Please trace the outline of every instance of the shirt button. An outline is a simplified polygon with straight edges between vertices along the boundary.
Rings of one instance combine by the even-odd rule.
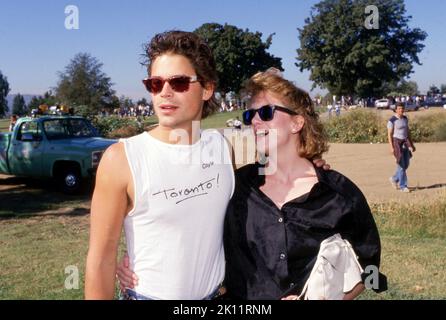
[[[291,282],[289,286],[290,288],[294,287],[295,283]]]
[[[278,220],[279,223],[282,223],[283,222],[283,218],[281,216]]]
[[[284,260],[286,256],[284,253],[281,253],[280,256],[280,260]]]

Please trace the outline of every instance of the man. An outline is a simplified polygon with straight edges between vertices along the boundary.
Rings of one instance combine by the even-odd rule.
[[[410,137],[410,131],[408,123],[408,118],[404,115],[405,107],[403,102],[401,102],[396,104],[396,114],[390,118],[387,125],[388,131],[388,141],[391,148],[391,153],[395,156],[397,164],[397,169],[395,173],[389,180],[394,188],[406,193],[410,192],[407,183],[407,176],[406,171],[409,166],[409,162],[413,152],[416,150],[414,145]]]
[[[87,259],[85,295],[87,299],[113,299],[115,290],[116,259],[121,230],[124,224],[128,252],[131,266],[139,276],[139,284],[131,294],[133,298],[166,299],[206,299],[216,295],[223,280],[225,267],[222,237],[224,214],[234,186],[234,175],[228,148],[222,136],[215,132],[208,133],[206,137],[200,136],[199,130],[193,130],[193,124],[213,111],[215,105],[214,90],[217,78],[214,60],[210,49],[199,37],[192,33],[174,31],[156,35],[147,48],[149,61],[148,70],[150,77],[144,80],[147,89],[151,92],[154,108],[160,123],[155,129],[112,145],[104,154],[98,169],[94,194],[92,199],[90,245]],[[225,157],[224,161],[205,160],[211,154]]]
[[[122,226],[124,226],[130,268],[138,275],[138,284],[132,289],[127,289],[124,297],[129,299],[212,299],[220,295],[225,269],[225,260],[223,246],[223,225],[226,209],[234,189],[234,175],[229,148],[221,134],[214,130],[199,132],[199,121],[217,108],[214,93],[217,77],[215,64],[211,50],[197,35],[188,32],[172,31],[156,35],[147,47],[149,77],[143,81],[151,95],[154,109],[159,121],[157,128],[112,145],[104,154],[98,169],[95,189],[92,202],[90,240],[86,269],[85,298],[90,299],[112,299],[114,295],[117,253]]]

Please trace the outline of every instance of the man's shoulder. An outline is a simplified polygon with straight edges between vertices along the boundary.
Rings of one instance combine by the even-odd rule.
[[[397,118],[394,114],[389,120],[389,122],[393,123],[398,120],[398,116]]]
[[[125,147],[123,140],[118,142],[113,144],[109,147],[106,150],[103,155],[101,159],[101,163],[106,164],[111,166],[115,165],[119,166],[127,162]]]

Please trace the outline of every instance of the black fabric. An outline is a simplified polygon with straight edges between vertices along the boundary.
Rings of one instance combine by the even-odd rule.
[[[362,266],[375,265],[379,267],[381,246],[378,231],[365,197],[354,183],[341,174],[333,170],[327,171],[316,168],[318,180],[309,193],[286,203],[280,210],[259,188],[264,184],[264,176],[258,176],[259,164],[251,164],[237,170],[235,192],[229,204],[225,220],[224,237],[226,260],[226,275],[225,284],[231,297],[238,299],[278,299],[285,295],[300,293],[313,267],[321,242],[338,232],[352,244]]]

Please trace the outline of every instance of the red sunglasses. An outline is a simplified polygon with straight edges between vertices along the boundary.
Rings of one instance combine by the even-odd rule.
[[[142,80],[146,88],[150,93],[155,94],[161,92],[164,86],[165,82],[168,82],[171,88],[176,92],[184,92],[189,91],[190,83],[197,82],[198,80],[197,76],[176,75],[165,79],[158,77],[152,77]]]

